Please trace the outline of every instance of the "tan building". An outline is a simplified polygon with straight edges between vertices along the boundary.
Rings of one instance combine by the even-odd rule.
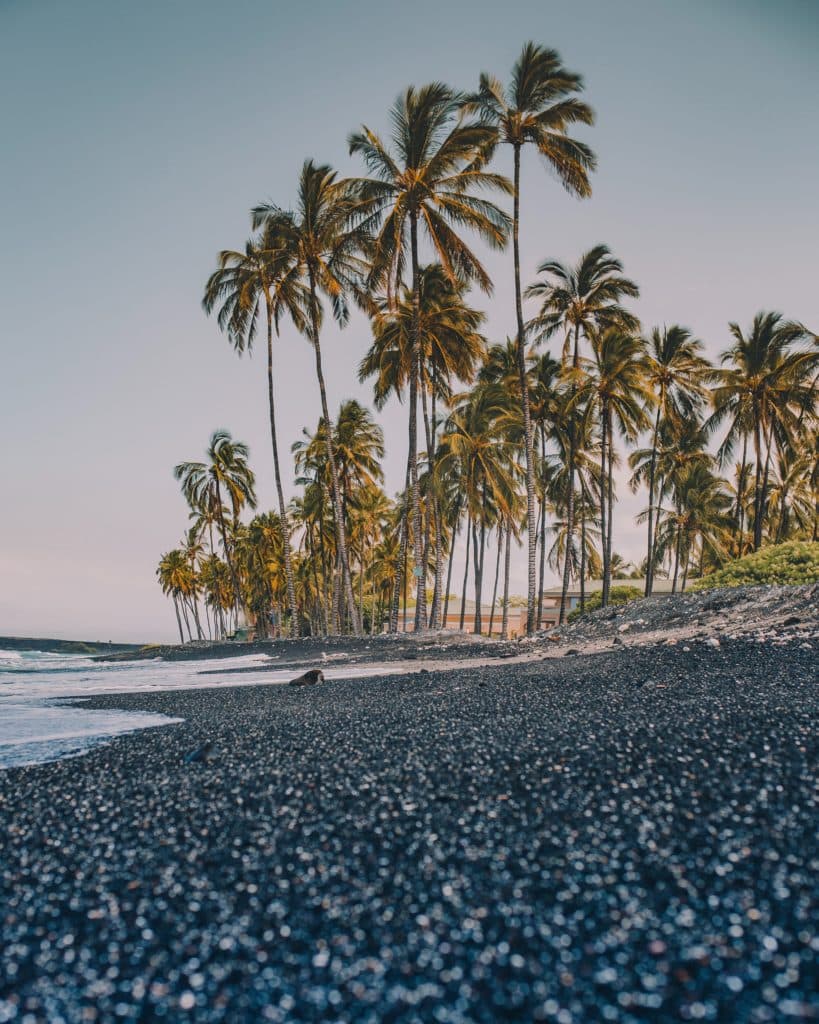
[[[558,586],[544,591],[542,614],[538,629],[550,629],[558,624],[562,588]],[[489,637],[491,621],[491,637],[500,637],[503,614],[500,600],[495,605],[494,616],[490,604],[481,604],[481,633]],[[508,634],[511,639],[526,634],[526,611],[525,607],[510,607],[508,615]],[[450,597],[444,629],[454,631],[461,631],[461,602],[459,597]],[[464,608],[463,631],[470,634],[475,632],[475,605],[473,601],[467,601]],[[567,592],[568,605],[567,613],[580,606],[580,585],[572,585]],[[407,608],[406,625],[404,624],[403,609],[399,615],[399,630],[410,632],[414,630],[414,605]],[[644,591],[645,579],[614,579],[610,586],[629,586]],[[653,589],[656,594],[671,593],[673,581],[661,579],[655,580]],[[602,580],[586,581],[585,589],[586,599],[602,589]]]

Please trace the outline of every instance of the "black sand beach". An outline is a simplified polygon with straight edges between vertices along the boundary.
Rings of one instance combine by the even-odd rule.
[[[819,912],[816,779],[819,696],[816,641],[694,640],[682,646],[623,646],[595,655],[362,680],[338,680],[307,689],[243,687],[93,698],[86,706],[152,710],[185,718],[184,724],[121,737],[79,759],[0,773],[1,918],[0,1021],[502,1021],[782,1021],[819,1019],[816,920]],[[187,764],[184,757],[209,738],[214,760]]]

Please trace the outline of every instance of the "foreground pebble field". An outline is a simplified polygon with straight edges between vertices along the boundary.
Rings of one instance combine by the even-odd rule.
[[[222,689],[96,697],[87,706],[154,711],[184,718],[184,723],[120,738],[82,758],[0,774],[0,1022],[156,1020],[407,1022],[793,1021],[819,1019],[817,793],[817,648],[803,640],[778,646],[725,638],[719,647],[694,639],[686,651],[664,645],[476,669],[330,682],[308,690],[227,685]],[[209,738],[214,759],[187,764],[185,756]]]

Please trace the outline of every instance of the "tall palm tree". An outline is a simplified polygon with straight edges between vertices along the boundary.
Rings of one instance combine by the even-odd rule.
[[[216,430],[212,436],[207,451],[207,462],[183,462],[174,467],[174,477],[181,483],[183,494],[193,511],[207,511],[214,515],[218,523],[226,559],[234,590],[233,604],[237,619],[241,594],[238,578],[232,554],[225,517],[225,499],[236,521],[244,505],[256,509],[255,477],[248,464],[249,450],[246,444],[234,440],[227,430]]]
[[[307,160],[304,164],[299,179],[296,211],[290,211],[271,204],[262,204],[252,211],[254,228],[263,227],[276,241],[288,264],[292,263],[291,273],[307,294],[306,316],[302,322],[297,314],[293,324],[305,334],[313,346],[323,419],[327,424],[330,420],[320,343],[320,333],[323,314],[321,296],[329,300],[336,320],[343,327],[349,320],[348,295],[361,296],[361,284],[367,265],[362,254],[369,244],[366,229],[351,224],[354,208],[353,194],[347,182],[340,180],[330,167]],[[341,497],[331,431],[326,431],[326,440],[336,538],[345,598],[354,634],[361,635],[361,625],[352,585],[345,529],[341,507]],[[287,312],[293,317],[293,307],[287,306]]]
[[[722,463],[730,457],[739,438],[751,433],[755,461],[753,515],[753,546],[756,551],[762,542],[767,477],[774,445],[782,446],[798,427],[800,411],[810,399],[813,375],[819,358],[819,353],[810,350],[792,349],[792,345],[809,340],[804,325],[785,319],[777,312],[759,312],[746,335],[736,323],[729,324],[735,343],[720,356],[724,367],[715,371],[716,386],[713,391],[714,412],[710,420],[715,425],[729,419],[729,430],[718,452]]]
[[[353,183],[359,197],[361,224],[376,232],[372,254],[371,287],[383,286],[390,305],[401,288],[407,263],[410,270],[412,365],[409,381],[408,468],[416,584],[416,630],[426,629],[426,581],[422,555],[422,524],[417,453],[417,405],[422,353],[420,313],[421,290],[419,246],[423,235],[452,283],[474,280],[487,293],[492,290],[489,274],[458,232],[468,228],[496,249],[505,245],[509,224],[508,216],[490,201],[474,193],[488,188],[508,192],[511,186],[503,176],[485,172],[480,154],[490,138],[488,126],[458,116],[459,98],[443,83],[432,83],[421,88],[409,87],[396,101],[391,111],[392,130],[391,145],[387,145],[366,126],[349,137],[350,153],[360,155],[371,175]]]
[[[649,497],[647,524],[647,567],[645,585],[645,596],[651,596],[654,576],[654,530],[656,523],[656,466],[660,432],[663,423],[679,423],[683,418],[699,416],[707,393],[706,385],[710,364],[702,355],[703,346],[699,340],[692,337],[690,330],[678,324],[670,327],[653,328],[647,340],[644,360],[645,380],[656,406],[647,471],[647,482]],[[638,473],[631,478],[633,488],[640,482],[642,476]],[[633,469],[639,456],[633,452],[629,460]]]
[[[217,322],[239,355],[252,350],[259,315],[263,312],[267,331],[267,375],[269,418],[280,525],[283,537],[283,553],[288,601],[291,615],[290,635],[299,637],[299,623],[287,512],[282,483],[277,438],[274,389],[273,338],[274,324],[278,335],[280,317],[286,312],[300,331],[305,329],[309,295],[298,275],[298,268],[281,239],[269,225],[259,236],[246,242],[244,251],[224,250],[219,254],[218,268],[207,280],[203,302],[204,310],[209,314],[218,306]]]
[[[623,297],[638,297],[639,289],[636,283],[624,276],[622,263],[614,257],[605,245],[599,244],[581,256],[576,268],[554,260],[547,260],[539,266],[538,273],[544,278],[527,288],[526,297],[539,300],[540,310],[528,326],[537,340],[546,340],[560,331],[563,335],[563,365],[569,379],[571,395],[575,393],[578,379],[581,338],[613,327],[631,333],[639,329],[639,320],[621,305]],[[571,539],[574,531],[574,503],[578,418],[577,412],[567,417],[568,442],[567,463],[565,529]],[[570,578],[570,559],[574,546],[572,541],[566,544],[559,615],[559,625],[564,623],[567,610],[567,596]]]
[[[513,153],[513,249],[519,383],[524,429],[528,540],[527,632],[530,636],[535,627],[536,551],[534,450],[527,377],[519,247],[521,155],[524,145],[534,146],[568,192],[583,199],[592,193],[587,174],[595,168],[595,157],[588,146],[566,134],[572,124],[593,124],[593,110],[577,97],[584,87],[581,76],[566,69],[556,51],[528,41],[513,67],[508,90],[495,76],[481,73],[478,91],[467,100],[467,109],[477,111],[493,131],[490,146],[511,145]]]

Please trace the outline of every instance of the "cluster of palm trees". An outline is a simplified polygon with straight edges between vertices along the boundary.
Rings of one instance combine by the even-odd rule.
[[[453,554],[459,536],[467,546],[461,617],[471,570],[479,629],[489,537],[498,538],[492,604],[493,617],[503,551],[502,629],[506,631],[511,543],[526,543],[528,633],[541,622],[546,564],[562,578],[561,622],[571,584],[602,576],[605,605],[617,557],[613,549],[616,468],[626,445],[633,487],[647,490],[645,588],[650,595],[657,574],[668,571],[677,585],[765,542],[817,535],[819,516],[817,477],[817,342],[806,328],[775,313],[759,313],[746,335],[732,323],[733,345],[713,367],[688,329],[675,325],[644,332],[627,302],[640,293],[606,245],[596,245],[573,266],[547,259],[527,289],[520,271],[520,169],[524,150],[535,149],[568,193],[588,197],[595,156],[570,130],[594,121],[580,76],[567,70],[556,52],[529,42],[515,64],[507,87],[486,73],[470,95],[437,83],[404,91],[390,111],[391,136],[385,140],[365,125],[349,138],[350,153],[362,161],[366,173],[347,178],[308,159],[301,169],[294,210],[266,203],[252,210],[253,234],[242,249],[223,251],[205,289],[204,304],[237,352],[252,350],[260,324],[266,335],[268,401],[278,511],[241,523],[242,508],[256,506],[247,448],[222,431],[213,435],[206,463],[183,463],[175,469],[194,521],[182,547],[163,556],[158,573],[163,589],[173,596],[181,636],[219,635],[236,627],[242,607],[252,613],[260,630],[287,633],[398,629],[401,602],[412,607],[414,629],[440,628],[449,612]],[[372,343],[359,368],[360,379],[372,381],[376,409],[393,396],[408,404],[408,449],[404,489],[392,500],[383,490],[383,435],[367,409],[350,400],[331,418],[322,363],[322,326],[329,312],[343,327],[354,303],[370,319]],[[293,449],[300,496],[287,505],[276,426],[274,340],[287,322],[313,346],[321,416]],[[515,303],[513,336],[491,345],[482,332],[484,315],[470,303],[473,287],[491,295],[492,282],[471,240],[502,250],[511,238]],[[512,147],[512,179],[491,166],[503,146]],[[511,214],[494,200],[512,197]]]

